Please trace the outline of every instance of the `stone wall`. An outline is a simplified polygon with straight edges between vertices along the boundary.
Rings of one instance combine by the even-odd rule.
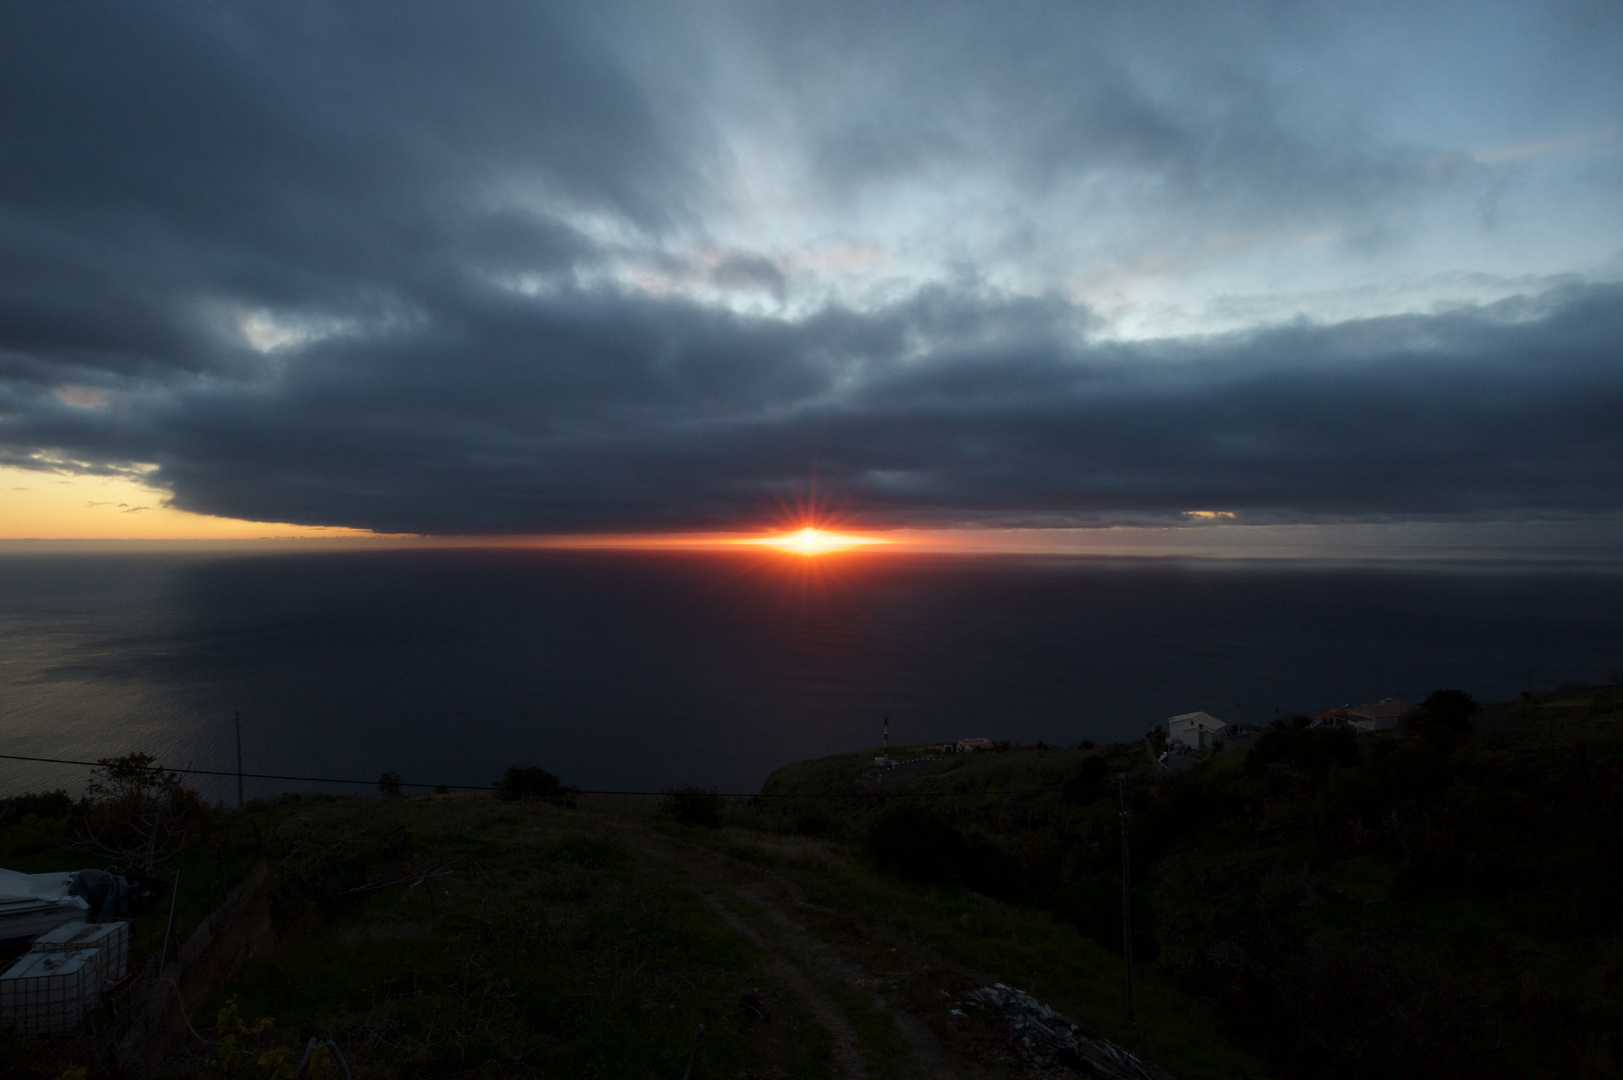
[[[277,941],[271,918],[268,862],[260,858],[216,910],[199,925],[161,972],[148,972],[121,1019],[129,1024],[120,1034],[113,1051],[118,1070],[139,1074],[145,1066],[160,1061],[179,1040],[194,1038],[187,1025],[195,1012],[222,984],[236,975],[250,958],[273,950]]]

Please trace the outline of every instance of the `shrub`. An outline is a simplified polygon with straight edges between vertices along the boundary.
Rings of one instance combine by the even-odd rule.
[[[491,785],[498,798],[508,801],[524,799],[540,799],[555,805],[573,804],[572,796],[579,790],[575,787],[564,785],[558,776],[537,766],[522,767],[511,766]]]
[[[63,789],[39,793],[27,793],[0,804],[0,855],[32,855],[58,847],[67,841],[71,830],[70,820],[75,805]]]
[[[38,793],[28,793],[12,798],[0,806],[0,828],[29,815],[44,819],[69,817],[75,805],[64,788]]]
[[[1469,694],[1454,689],[1440,689],[1431,693],[1421,704],[1418,711],[1409,721],[1409,726],[1429,742],[1444,747],[1454,744],[1470,732],[1472,715],[1478,706]]]
[[[681,824],[714,827],[720,825],[723,800],[715,791],[690,786],[680,789],[672,789],[664,792],[660,805],[661,812]]]
[[[1420,706],[1421,712],[1426,716],[1437,721],[1458,726],[1467,724],[1471,715],[1476,711],[1477,705],[1469,693],[1451,689],[1440,689],[1431,693]]]
[[[813,804],[797,808],[792,814],[790,827],[793,832],[808,836],[827,837],[837,835],[839,831],[839,823],[826,807]]]
[[[938,812],[909,802],[890,807],[872,821],[864,844],[870,858],[881,869],[909,881],[931,884],[960,884],[985,894],[1007,899],[1023,895],[1028,876],[1016,861],[990,842],[969,838]]]
[[[1355,732],[1347,728],[1331,728],[1311,729],[1288,727],[1278,727],[1263,734],[1250,752],[1244,766],[1246,772],[1254,775],[1265,771],[1269,766],[1277,763],[1315,775],[1322,775],[1334,768],[1353,768],[1361,762],[1361,756]]]
[[[1103,756],[1092,756],[1085,759],[1075,774],[1065,781],[1062,792],[1065,801],[1074,805],[1084,805],[1095,801],[1105,794],[1108,775],[1108,767]]]
[[[872,821],[866,839],[866,848],[874,863],[880,868],[908,880],[930,883],[958,882],[966,858],[968,845],[964,837],[942,816],[930,810],[907,803],[889,807]]]
[[[44,817],[29,812],[0,834],[0,854],[12,856],[38,854],[61,846],[69,840],[71,832],[68,820],[64,818]]]

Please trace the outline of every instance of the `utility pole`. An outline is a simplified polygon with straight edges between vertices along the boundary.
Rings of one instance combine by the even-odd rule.
[[[240,718],[240,711],[235,711],[236,746],[237,758],[237,786],[238,806],[239,810],[244,808],[243,763]]]
[[[1127,1022],[1130,1027],[1134,1022],[1133,958],[1130,895],[1130,869],[1128,841],[1126,790],[1127,773],[1118,773],[1119,791],[1119,813],[1122,859],[1122,912],[1127,1011]]]
[[[888,766],[891,760],[888,724],[888,714],[883,717],[883,753]]]

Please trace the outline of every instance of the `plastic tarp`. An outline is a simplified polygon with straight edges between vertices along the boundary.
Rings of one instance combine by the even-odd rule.
[[[70,904],[89,911],[90,905],[83,897],[71,895],[75,878],[80,872],[69,872],[34,874],[26,874],[0,869],[0,902],[24,900],[44,900]]]
[[[134,891],[127,878],[96,869],[84,869],[73,875],[69,896],[87,903],[97,919],[128,918],[132,913],[132,898]]]

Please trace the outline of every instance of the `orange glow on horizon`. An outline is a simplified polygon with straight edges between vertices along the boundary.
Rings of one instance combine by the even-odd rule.
[[[0,464],[0,540],[61,541],[71,540],[160,541],[303,539],[320,538],[374,540],[382,538],[364,529],[272,523],[217,517],[183,511],[171,505],[169,492],[144,481],[150,468],[106,475],[82,474]]]
[[[784,551],[810,557],[848,549],[855,547],[890,543],[884,539],[831,532],[809,526],[788,534],[734,541],[739,544],[774,547]]]

